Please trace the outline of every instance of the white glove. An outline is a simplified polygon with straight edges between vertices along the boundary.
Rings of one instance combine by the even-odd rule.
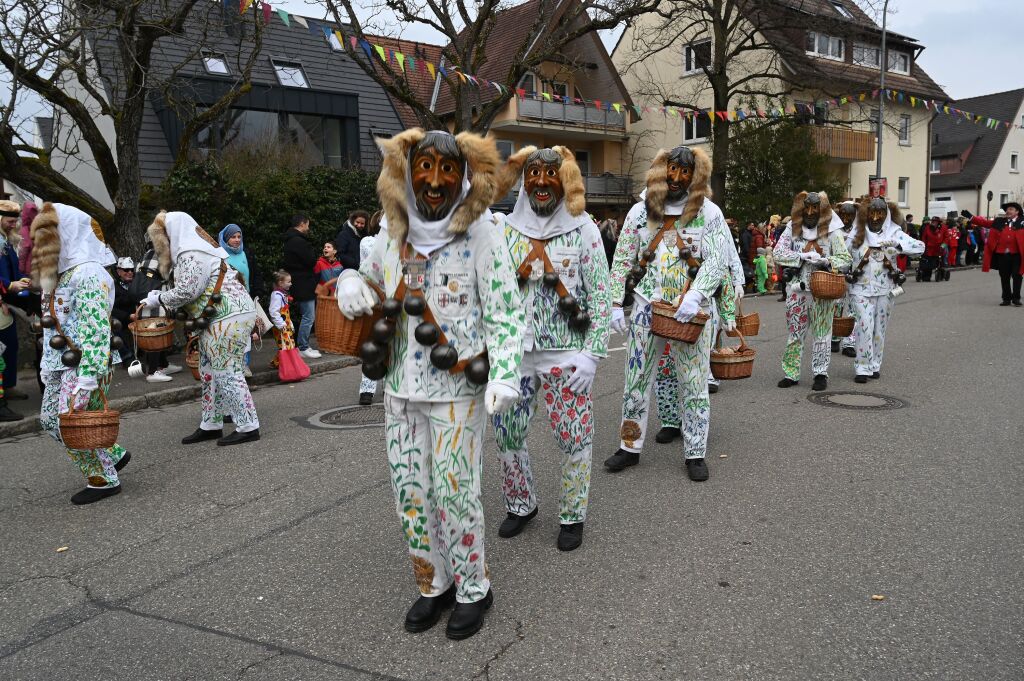
[[[73,395],[81,392],[90,393],[98,389],[98,382],[95,377],[83,376],[78,376],[73,391]]]
[[[811,250],[806,252],[802,252],[800,255],[801,260],[805,262],[811,263],[815,263],[822,259],[822,256],[815,250]]]
[[[738,302],[743,298],[745,293],[744,288],[744,284],[742,283],[737,286],[734,281],[735,298]]]
[[[143,303],[143,304],[147,309],[151,309],[160,307],[159,296],[161,292],[160,290],[153,290],[148,293]]]
[[[729,332],[734,332],[736,329],[736,323],[735,319],[731,319],[733,320],[724,321],[723,324],[725,330]]]
[[[371,314],[376,303],[376,295],[359,275],[354,274],[339,279],[336,290],[338,305],[339,309],[345,317],[351,320],[359,316]]]
[[[612,308],[612,317],[610,325],[611,330],[618,333],[626,333],[628,329],[624,314],[624,310],[620,307],[614,305]]]
[[[489,382],[486,387],[484,400],[486,410],[489,415],[502,414],[512,409],[519,400],[521,396],[519,391],[505,384],[496,382]]]
[[[675,315],[675,319],[682,323],[689,322],[700,310],[704,297],[702,292],[690,289],[685,295]]]
[[[597,359],[586,352],[579,352],[571,358],[567,365],[575,367],[566,385],[572,391],[578,394],[589,393],[592,387],[596,373],[597,365]]]

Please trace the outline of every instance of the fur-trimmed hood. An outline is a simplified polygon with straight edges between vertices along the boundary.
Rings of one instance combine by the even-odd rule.
[[[147,229],[147,234],[152,243],[161,275],[165,280],[169,277],[174,264],[181,253],[189,251],[200,251],[224,260],[228,257],[227,253],[188,213],[160,211]]]
[[[819,216],[817,224],[817,234],[815,238],[821,238],[826,236],[831,232],[843,227],[842,222],[833,211],[829,198],[825,192],[817,192],[821,199]],[[794,197],[791,212],[791,231],[794,236],[801,235],[804,227],[802,213],[803,203],[810,192],[802,191]]]
[[[46,202],[32,223],[30,233],[33,243],[32,280],[46,292],[53,291],[60,274],[80,264],[92,262],[104,267],[114,264],[115,256],[101,239],[102,234],[97,223],[87,214],[72,206]]]
[[[858,248],[867,240],[869,246],[875,247],[882,241],[895,239],[898,233],[902,231],[899,221],[902,220],[902,214],[895,202],[887,202],[887,215],[882,225],[880,232],[876,233],[870,231],[868,227],[868,212],[872,198],[868,196],[861,199],[858,206],[858,212],[854,234],[851,244],[854,248]]]
[[[447,228],[448,235],[461,235],[483,215],[494,200],[499,179],[500,158],[493,140],[473,133],[464,132],[455,136],[455,141],[466,161],[469,178],[469,189],[462,201],[452,213]],[[408,212],[415,209],[415,205],[409,206],[409,153],[427,134],[422,128],[413,128],[387,139],[378,139],[378,145],[383,155],[382,169],[377,182],[377,190],[387,221],[388,234],[391,238],[401,242],[406,240],[409,230]]]
[[[585,189],[581,173],[572,152],[567,147],[557,146],[550,149],[560,157],[559,175],[563,189],[563,197],[552,213],[545,216],[538,215],[532,207],[524,182],[520,187],[514,208],[506,219],[515,229],[530,238],[545,240],[582,228],[593,220],[585,212]],[[522,174],[524,166],[536,149],[532,147],[526,147],[509,159],[498,188],[501,197]]]
[[[648,228],[655,231],[660,230],[663,225],[666,213],[666,201],[668,193],[668,160],[672,150],[661,149],[653,160],[646,178],[646,191],[645,200]],[[691,183],[684,200],[681,216],[681,221],[684,226],[694,219],[701,209],[706,198],[711,198],[712,191],[709,185],[712,169],[711,161],[706,152],[698,147],[689,147],[694,157],[694,168]]]
[[[585,186],[581,172],[573,152],[565,146],[550,147],[554,152],[558,153],[562,160],[559,170],[559,174],[564,194],[563,201],[569,214],[574,217],[580,216],[586,210]],[[530,156],[537,151],[537,147],[531,145],[523,148],[508,158],[502,169],[501,176],[495,194],[495,198],[500,198],[509,191],[522,177],[525,165]]]

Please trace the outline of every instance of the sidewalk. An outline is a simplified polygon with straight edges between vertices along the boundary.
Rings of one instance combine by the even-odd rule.
[[[201,386],[193,377],[185,363],[183,354],[179,353],[170,357],[170,362],[182,366],[182,372],[173,375],[173,380],[165,383],[149,383],[144,379],[133,379],[128,376],[126,363],[115,367],[113,384],[109,393],[111,407],[124,413],[143,409],[188,401],[199,398]],[[8,407],[25,417],[20,421],[0,424],[0,439],[40,431],[39,414],[41,396],[32,369],[19,371],[17,389],[28,394],[29,400],[8,400]],[[262,348],[251,352],[251,368],[254,375],[247,381],[251,387],[279,382],[277,370],[268,366],[276,351],[276,346],[272,339],[264,338]],[[305,359],[313,375],[358,364],[359,360],[352,357],[324,353],[321,359]]]

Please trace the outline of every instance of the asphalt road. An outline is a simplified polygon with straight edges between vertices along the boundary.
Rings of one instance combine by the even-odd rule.
[[[485,471],[486,542],[496,600],[481,634],[459,644],[445,639],[442,624],[426,634],[407,635],[400,623],[417,592],[392,504],[380,428],[325,431],[305,422],[313,413],[356,402],[358,368],[339,370],[298,385],[261,388],[255,393],[264,430],[260,443],[232,448],[177,445],[199,420],[197,403],[130,413],[122,423],[122,441],[134,454],[123,474],[124,494],[89,507],[75,508],[67,500],[82,484],[78,472],[48,437],[30,436],[0,442],[0,679],[565,679],[1020,679],[1024,673],[1024,556],[1021,397],[1023,309],[999,307],[996,275],[967,270],[943,284],[911,284],[895,310],[881,381],[853,384],[852,360],[834,355],[830,390],[878,393],[904,401],[904,407],[883,412],[832,408],[809,403],[809,366],[798,388],[776,389],[785,328],[782,304],[766,297],[745,303],[763,319],[754,378],[728,384],[713,399],[709,481],[698,485],[686,479],[679,445],[649,445],[638,467],[612,476],[599,465],[617,446],[623,354],[617,351],[599,368],[596,461],[584,547],[567,555],[555,550],[558,456],[540,417],[530,440],[541,488],[541,513],[522,536],[504,541],[494,531],[504,514],[492,444]]]

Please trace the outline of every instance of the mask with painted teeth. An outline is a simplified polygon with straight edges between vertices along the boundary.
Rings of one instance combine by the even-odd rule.
[[[456,153],[449,153],[436,145],[420,144],[413,152],[411,162],[411,182],[418,212],[425,220],[434,221],[444,218],[451,212],[460,198],[465,170],[463,161],[452,139],[452,147]]]
[[[524,188],[533,211],[541,217],[547,217],[554,213],[564,197],[564,189],[561,179],[560,170],[562,159],[558,153],[550,149],[542,149],[531,154],[524,172]]]
[[[667,200],[673,202],[681,200],[687,193],[692,182],[695,165],[695,160],[692,150],[684,146],[674,148],[668,157],[667,174],[667,181],[668,185]]]
[[[855,205],[851,203],[843,203],[838,206],[837,211],[839,216],[842,221],[845,230],[849,230],[854,221],[857,210]]]
[[[880,233],[884,224],[888,211],[885,200],[879,197],[874,197],[869,204],[867,214],[867,227],[874,233]]]
[[[809,228],[816,227],[821,208],[821,198],[819,193],[815,192],[810,192],[804,200],[802,210],[803,226]]]

